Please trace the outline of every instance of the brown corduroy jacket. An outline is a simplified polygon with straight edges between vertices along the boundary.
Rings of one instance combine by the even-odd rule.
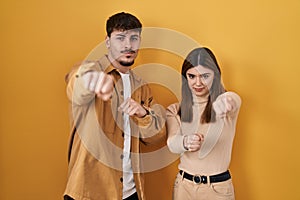
[[[67,185],[64,195],[67,195],[77,200],[118,200],[122,199],[122,191],[123,185],[122,158],[124,138],[122,113],[118,109],[119,105],[124,101],[123,96],[123,84],[119,73],[111,64],[105,55],[97,61],[83,64],[78,67],[73,69],[67,76],[67,94],[70,101],[70,113],[72,128],[70,140],[69,155],[69,165]],[[147,109],[148,113],[144,118],[130,117],[131,137],[131,159],[136,189],[140,200],[145,200],[143,174],[143,167],[141,161],[141,145],[159,143],[166,141],[165,120],[165,110],[154,102],[149,86],[144,81],[130,70],[131,93],[131,98],[140,103]],[[103,71],[112,75],[115,80],[114,92],[110,100],[104,101],[96,97],[94,93],[86,89],[83,84],[82,75],[91,70]]]

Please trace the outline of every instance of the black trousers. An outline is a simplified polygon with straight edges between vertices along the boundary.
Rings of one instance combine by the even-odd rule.
[[[137,192],[134,193],[134,194],[130,196],[125,199],[122,200],[139,200],[138,197]]]
[[[137,193],[134,193],[134,194],[130,196],[123,200],[139,200],[138,197]],[[67,195],[65,195],[64,198],[64,200],[75,200]]]
[[[64,198],[64,200],[75,200],[67,195],[65,195]]]

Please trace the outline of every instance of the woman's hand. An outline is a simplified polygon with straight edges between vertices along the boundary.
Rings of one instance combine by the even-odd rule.
[[[226,117],[227,114],[231,112],[233,112],[237,109],[238,105],[238,104],[232,96],[230,96],[230,93],[225,93],[217,98],[217,99],[213,104],[213,108],[216,113],[217,116],[223,118],[221,117]]]
[[[190,135],[185,135],[183,141],[184,148],[189,151],[192,152],[198,151],[201,147],[202,142],[204,141],[204,137],[203,134],[194,134]]]

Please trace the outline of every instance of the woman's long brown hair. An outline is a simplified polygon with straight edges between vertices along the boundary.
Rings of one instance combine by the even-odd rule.
[[[211,50],[205,47],[200,47],[202,48],[197,48],[191,51],[187,56],[183,63],[181,72],[182,76],[182,99],[180,107],[179,114],[181,118],[181,121],[186,122],[191,122],[193,118],[193,108],[192,110],[193,103],[193,99],[192,92],[189,87],[186,74],[189,69],[200,65],[206,68],[210,69],[214,72],[214,76],[213,83],[209,91],[209,95],[207,104],[204,111],[201,116],[201,123],[207,123],[215,121],[216,115],[212,108],[212,104],[220,94],[224,93],[225,91],[224,87],[221,82],[221,71],[216,59],[216,58]]]

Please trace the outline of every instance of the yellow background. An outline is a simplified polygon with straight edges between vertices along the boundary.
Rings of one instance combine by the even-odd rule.
[[[104,40],[105,34],[104,26],[107,17],[116,12],[124,10],[132,13],[139,17],[145,27],[162,27],[178,31],[192,38],[202,45],[210,47],[215,53],[223,71],[223,79],[227,89],[237,91],[243,99],[234,146],[231,167],[237,200],[265,200],[300,199],[299,185],[300,175],[300,126],[299,85],[300,63],[299,58],[300,36],[300,0],[256,0],[240,1],[236,0],[220,1],[213,0],[209,1],[193,0],[180,1],[136,0],[89,1],[77,0],[50,1],[32,0],[23,1],[13,0],[0,0],[0,54],[1,58],[0,73],[0,200],[32,200],[43,199],[52,200],[61,199],[65,187],[67,171],[67,151],[69,132],[68,107],[65,92],[64,76],[73,64],[83,59],[97,45]],[[172,184],[177,171],[176,162],[161,170],[147,174],[147,194],[150,200],[171,199]],[[169,61],[167,56],[158,58],[155,62],[169,63],[174,69],[180,69],[180,59]],[[156,96],[160,95],[164,105],[174,101],[172,96],[155,92]],[[142,55],[146,62],[152,62],[151,58]]]

